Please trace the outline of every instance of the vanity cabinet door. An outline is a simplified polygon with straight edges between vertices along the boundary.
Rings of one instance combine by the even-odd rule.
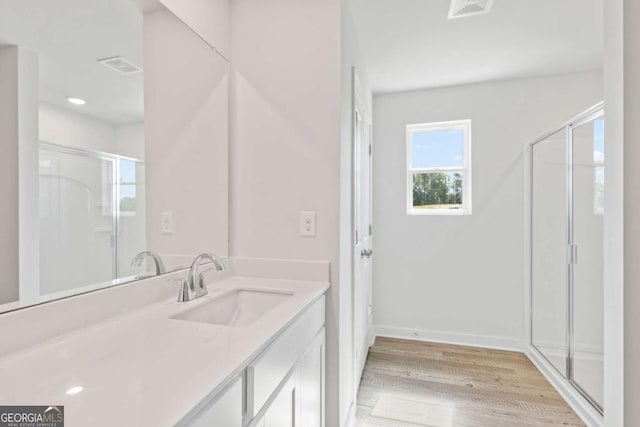
[[[296,400],[298,419],[297,427],[324,427],[325,387],[325,330],[324,326],[316,336],[305,354],[299,362],[297,371],[298,381]]]
[[[255,417],[261,410],[282,382],[292,370],[296,364],[308,351],[309,347],[314,340],[314,335],[323,329],[325,308],[324,297],[317,301],[301,315],[301,317],[297,320],[260,355],[247,367],[247,387],[248,393],[247,398],[248,402],[247,409],[248,417]]]
[[[295,427],[298,425],[296,421],[296,394],[297,390],[296,383],[297,378],[294,372],[285,383],[276,396],[260,421],[255,425],[261,427]]]
[[[242,382],[240,377],[235,382],[217,397],[214,401],[203,408],[187,425],[190,427],[242,427],[243,397]]]

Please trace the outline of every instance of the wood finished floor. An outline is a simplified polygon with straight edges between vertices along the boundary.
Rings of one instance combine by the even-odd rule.
[[[357,426],[409,427],[414,426],[455,427],[571,426],[585,426],[524,354],[512,352],[385,338],[377,338],[368,356],[358,395]]]

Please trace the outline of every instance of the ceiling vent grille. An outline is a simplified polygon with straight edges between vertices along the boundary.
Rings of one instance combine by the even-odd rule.
[[[142,69],[122,57],[118,56],[119,57],[114,57],[99,59],[98,62],[107,67],[123,75],[129,75],[138,73],[142,71]]]
[[[452,0],[448,18],[452,19],[470,16],[487,13],[491,10],[494,0]]]

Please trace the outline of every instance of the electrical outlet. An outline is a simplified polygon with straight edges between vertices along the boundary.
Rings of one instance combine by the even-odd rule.
[[[316,237],[316,211],[304,211],[300,213],[300,236],[307,237]]]
[[[174,233],[174,229],[173,216],[172,212],[163,212],[162,215],[162,230],[161,228],[162,234],[172,234]]]

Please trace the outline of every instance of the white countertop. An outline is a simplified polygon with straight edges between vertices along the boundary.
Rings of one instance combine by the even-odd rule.
[[[131,426],[170,426],[177,423],[201,402],[206,401],[223,388],[310,304],[326,292],[328,283],[232,276],[210,284],[208,295],[188,303],[175,302],[175,297],[70,333],[38,345],[5,355],[0,360],[0,405],[64,405],[66,427]],[[232,288],[261,288],[291,291],[293,295],[254,324],[246,327],[231,327],[171,319],[174,314],[205,303]],[[76,395],[67,395],[65,391],[80,385],[84,389]]]

